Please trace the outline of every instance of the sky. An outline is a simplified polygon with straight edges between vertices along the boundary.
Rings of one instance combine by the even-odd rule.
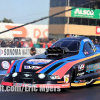
[[[49,9],[50,5],[49,4],[50,0],[0,0],[0,20],[1,20],[5,19],[3,18],[12,19],[12,21],[16,24],[23,24],[34,21],[35,20],[36,20],[49,15]],[[35,23],[36,24],[42,24],[46,25],[48,24],[48,20],[49,19],[45,20]]]

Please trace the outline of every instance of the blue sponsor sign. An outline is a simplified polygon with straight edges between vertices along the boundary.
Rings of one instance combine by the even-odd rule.
[[[87,70],[86,68],[86,72],[90,73],[90,71],[94,71],[94,72],[99,69],[100,69],[100,63],[94,63],[96,64],[91,64],[86,66]]]

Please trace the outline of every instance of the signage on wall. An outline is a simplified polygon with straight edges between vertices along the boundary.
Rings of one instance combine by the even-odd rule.
[[[48,38],[48,30],[49,29],[45,28],[42,29],[40,25],[40,28],[31,28],[32,32],[31,30],[32,33],[30,33],[28,28],[24,27],[22,27],[12,30],[13,34],[12,33],[13,37],[23,37],[24,38],[28,36],[28,37],[33,38],[39,38],[43,37],[44,38]],[[9,29],[14,28],[19,26],[17,26],[5,25],[6,28]],[[33,36],[30,36],[30,34],[33,34]]]
[[[0,48],[0,57],[20,57],[18,56],[23,57],[27,57],[31,56],[30,53],[30,48]],[[40,54],[45,52],[45,48],[35,48],[36,50],[36,54]]]
[[[11,58],[6,58],[4,59],[0,58],[0,70],[5,70],[9,69],[10,65],[11,65],[12,61],[14,61],[18,59],[22,59],[20,58],[15,57]]]
[[[1,65],[3,68],[4,69],[8,69],[10,67],[10,63],[7,61],[2,61]]]
[[[0,55],[4,54],[3,53],[3,50],[1,48],[0,50]]]
[[[96,34],[100,34],[100,27],[96,27]]]
[[[77,17],[81,18],[79,17],[85,18],[89,18],[100,19],[100,9],[95,9],[95,10],[88,8],[77,8],[72,10],[71,11],[71,17]]]

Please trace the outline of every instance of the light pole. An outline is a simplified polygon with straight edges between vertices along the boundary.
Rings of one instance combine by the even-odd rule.
[[[69,12],[68,10],[68,14],[67,18],[68,16],[67,21],[67,35],[69,31]],[[67,5],[69,10],[69,8],[70,0],[67,0]]]

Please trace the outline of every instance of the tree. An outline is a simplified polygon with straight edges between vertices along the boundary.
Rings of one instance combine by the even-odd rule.
[[[9,23],[13,23],[13,22],[10,18],[9,21],[8,19]]]
[[[12,23],[14,22],[10,19],[5,18],[1,21],[4,23]]]

